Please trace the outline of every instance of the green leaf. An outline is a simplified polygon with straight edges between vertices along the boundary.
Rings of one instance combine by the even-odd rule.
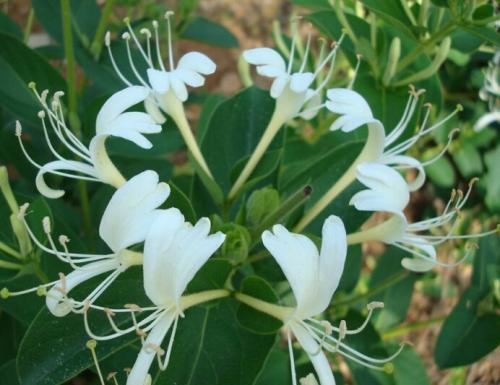
[[[432,182],[441,187],[448,188],[453,187],[456,183],[456,178],[455,171],[449,159],[444,156],[433,163],[425,167],[425,170],[428,176],[432,181]]]
[[[462,176],[469,178],[473,176],[478,175],[482,173],[483,169],[481,158],[479,151],[473,146],[467,143],[461,145],[453,154],[453,158]]]
[[[258,311],[242,303],[238,306],[237,317],[240,324],[245,328],[256,333],[263,334],[268,334],[277,332],[282,327],[282,322],[273,317]],[[257,276],[249,276],[243,280],[240,291],[244,294],[271,303],[279,303],[279,298],[267,281]]]
[[[378,16],[405,34],[409,37],[416,38],[412,28],[412,24],[405,12],[399,0],[386,0],[382,1],[376,0],[362,0],[362,3]]]
[[[196,221],[197,217],[193,207],[188,197],[170,180],[169,184],[171,191],[166,203],[167,207],[174,207],[180,210],[184,216],[186,220],[194,224]]]
[[[496,211],[500,211],[500,178],[498,178],[500,171],[500,144],[495,149],[488,152],[485,156],[485,162],[487,170],[487,173],[483,179],[486,186],[486,196],[485,201],[488,207],[492,210]]]
[[[220,103],[212,114],[207,127],[206,132],[201,141],[201,150],[216,180],[224,192],[228,192],[231,186],[230,173],[235,164],[243,158],[250,155],[253,151],[261,137],[269,121],[274,109],[274,101],[266,91],[251,87],[224,102]],[[274,143],[279,143],[279,138],[275,138]]]
[[[472,26],[462,26],[461,29],[472,34],[477,36],[486,41],[492,44],[497,48],[500,44],[500,37],[498,33],[494,29],[486,27]]]
[[[479,243],[479,250],[474,260],[473,273],[471,281],[471,285],[486,293],[487,293],[489,289],[493,287],[495,279],[498,278],[500,271],[500,240],[496,234],[481,239]]]
[[[33,93],[28,87],[28,83],[32,81],[37,83],[38,90],[48,89],[52,91],[65,90],[65,83],[63,78],[40,55],[26,46],[16,38],[10,35],[4,34],[0,34],[0,83],[3,85],[0,88],[0,105],[8,110],[23,122],[29,122],[34,125],[39,125],[39,119],[36,114],[41,108]]]
[[[435,348],[434,354],[435,360],[439,367],[443,369],[471,364],[495,349],[500,343],[500,316],[493,313],[489,313],[482,315],[478,315],[478,307],[484,295],[479,288],[471,287],[464,292],[458,303],[444,322],[441,329]]]
[[[376,311],[374,315],[375,320],[375,324],[378,330],[384,331],[404,321],[406,317],[413,293],[414,284],[416,280],[416,274],[408,274],[407,277],[394,284],[375,297],[370,299],[384,302],[384,308]],[[390,247],[378,260],[376,267],[371,276],[369,287],[373,288],[392,276],[406,271],[401,265],[401,261],[403,257],[407,256],[407,253],[395,247]]]
[[[11,385],[19,385],[19,381],[17,376],[16,367],[16,363],[15,359],[13,359],[7,362],[2,362],[2,364],[0,367],[0,378],[2,379],[2,383],[8,384]]]
[[[154,385],[174,385],[178,384],[191,385],[252,385],[262,369],[274,344],[275,335],[261,335],[253,333],[239,326],[236,320],[235,311],[236,303],[230,299],[219,301],[215,306],[193,308],[184,320],[180,321],[172,353],[170,364],[165,372],[160,372],[153,380]]]
[[[431,385],[431,383],[424,363],[415,350],[410,346],[405,346],[401,353],[393,360],[394,368],[394,379],[396,385]]]
[[[202,17],[196,17],[186,28],[181,34],[181,38],[193,40],[207,44],[224,47],[225,48],[238,48],[239,44],[237,38],[226,28],[220,24]]]
[[[11,19],[8,15],[1,11],[0,12],[0,32],[2,33],[9,34],[20,39],[24,38],[23,37],[23,34],[20,28],[16,22]]]

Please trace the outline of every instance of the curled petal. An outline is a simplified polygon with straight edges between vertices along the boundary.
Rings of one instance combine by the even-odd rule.
[[[276,98],[280,97],[283,92],[289,81],[289,75],[285,73],[274,80],[271,87],[270,92],[271,97]]]
[[[290,89],[295,92],[297,93],[301,93],[306,91],[314,80],[314,76],[313,74],[309,72],[304,72],[306,73],[296,73],[291,76]]]
[[[107,128],[107,125],[115,119],[122,113],[129,108],[145,100],[149,96],[149,91],[146,87],[140,86],[130,86],[114,94],[108,99],[106,101],[98,113],[96,120],[96,132],[99,133]]]
[[[159,177],[156,172],[148,170],[137,175],[132,178],[116,191],[108,204],[102,217],[99,229],[99,234],[112,250],[116,252],[137,243],[144,241],[152,222],[160,212],[157,209],[168,197],[170,193],[170,187],[165,183],[159,183]]]
[[[177,68],[172,75],[177,77],[183,82],[188,85],[192,87],[200,87],[204,85],[205,81],[204,77],[202,76],[198,73],[194,71],[186,69],[181,68]]]
[[[36,177],[35,181],[38,191],[43,195],[48,198],[56,199],[61,197],[65,194],[64,190],[56,190],[49,187],[46,183],[44,177],[46,173],[56,173],[60,171],[70,171],[86,175],[95,178],[96,176],[96,172],[94,168],[86,163],[69,160],[57,160],[45,164],[39,171]]]
[[[71,303],[65,301],[67,294],[78,285],[94,277],[102,274],[106,272],[118,269],[119,263],[117,259],[106,260],[90,263],[79,269],[72,272],[65,277],[63,282],[57,284],[47,292],[46,301],[47,309],[55,316],[62,317],[70,313],[72,309]]]
[[[189,70],[205,75],[209,75],[214,73],[216,69],[216,64],[207,56],[199,52],[189,52],[182,56],[178,62],[177,69],[184,69]]]
[[[183,81],[178,78],[172,75],[170,79],[172,90],[177,98],[182,102],[186,101],[188,97],[188,92],[186,86]]]
[[[367,119],[373,119],[373,115],[371,109],[365,99],[358,93],[349,89],[337,88],[327,90],[327,96],[330,102],[327,104],[327,108],[333,112],[342,115],[346,115],[361,116]]]
[[[250,64],[256,65],[258,66],[263,65],[275,67],[280,73],[286,73],[286,64],[284,60],[280,54],[276,50],[269,48],[265,47],[263,48],[258,48],[247,50],[243,52],[243,58]]]

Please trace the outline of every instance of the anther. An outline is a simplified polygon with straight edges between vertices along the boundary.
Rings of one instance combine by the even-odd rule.
[[[345,320],[341,320],[339,326],[339,343],[340,341],[340,340],[344,339],[347,333],[347,325]]]
[[[37,115],[39,117],[37,118],[44,119],[46,115],[45,113],[46,112],[42,110],[40,111],[39,111]]]
[[[92,339],[86,342],[86,347],[90,350],[94,350],[96,348],[97,344],[96,340]]]
[[[358,61],[361,61],[363,57],[363,55],[359,53],[355,55],[357,56],[356,57]]]
[[[448,138],[451,139],[457,134],[461,131],[460,130],[459,128],[454,128],[453,131],[452,129],[448,135]]]
[[[105,44],[108,48],[110,46],[111,40],[111,36],[109,35],[111,35],[109,31],[107,31],[105,35]]]
[[[129,32],[124,32],[122,35],[122,39],[127,40],[129,40],[131,37]]]
[[[320,323],[323,327],[325,331],[325,334],[330,335],[331,335],[333,331],[333,327],[329,321],[324,320],[320,322]]]
[[[70,239],[65,235],[60,235],[58,238],[59,243],[63,246],[67,244],[68,242],[69,244]]]
[[[477,243],[473,242],[468,242],[467,244],[466,242],[465,249],[469,251],[472,250],[477,250],[479,249],[479,245]]]
[[[123,22],[127,25],[131,24],[130,23],[130,19],[129,17],[125,17],[123,20]]]
[[[377,308],[382,308],[384,307],[384,303],[379,301],[372,301],[374,302],[370,302],[367,306],[367,309],[370,310],[379,309]]]
[[[480,180],[479,179],[478,177],[473,177],[469,182],[469,188],[472,188],[474,185],[476,183]]]
[[[111,381],[110,380],[115,378],[117,374],[117,372],[110,372],[107,376],[107,381]]]
[[[149,349],[155,352],[160,356],[164,355],[165,353],[165,351],[159,346],[156,344],[150,343],[144,346],[144,348],[145,350]]]
[[[141,307],[139,305],[135,304],[125,304],[124,307],[131,310],[135,312],[139,312],[142,311]]]
[[[140,337],[146,337],[147,333],[142,329],[138,328],[137,330],[136,328],[136,335]]]
[[[15,130],[15,134],[17,137],[21,137],[22,133],[22,127],[19,121],[17,120],[16,119]]]
[[[115,314],[110,308],[104,308],[103,310],[107,315],[112,317],[116,315]]]
[[[50,218],[47,216],[45,216],[42,220],[43,229],[46,234],[50,234],[51,232],[51,225]]]
[[[433,107],[432,103],[428,102],[424,104],[423,107],[430,109],[434,108]]]
[[[42,104],[45,104],[46,102],[46,101],[49,91],[50,90],[46,89],[44,90],[43,90],[40,97]]]
[[[168,12],[167,10],[164,16],[165,19],[168,19],[171,15],[172,17],[175,13],[174,11],[170,10]]]
[[[33,81],[32,81],[28,83],[28,87],[33,90],[36,90],[36,83]]]
[[[463,106],[461,104],[457,104],[456,109],[458,112],[464,111],[463,110]]]
[[[152,37],[152,35],[149,29],[145,28],[142,28],[140,31],[140,33],[146,35],[146,36],[148,39]]]
[[[18,219],[23,219],[25,217],[27,210],[29,207],[29,203],[25,203],[20,206],[18,215]]]
[[[59,273],[60,282],[61,286],[59,289],[65,296],[66,293],[66,286],[67,288],[66,281],[66,277],[64,273]]]
[[[300,379],[299,381],[300,385],[318,385],[318,383],[316,379],[312,373],[310,373],[305,377]]]
[[[384,372],[388,374],[392,374],[394,371],[394,366],[393,364],[389,362],[390,363],[385,363],[383,367]]]
[[[45,296],[47,295],[47,291],[46,287],[42,286],[39,286],[36,291],[37,296],[41,296],[39,297]]]
[[[158,28],[158,23],[155,19],[154,21],[153,19],[152,24],[154,28]]]
[[[6,299],[10,297],[10,290],[9,292],[8,288],[4,287],[1,291],[0,289],[0,296],[2,299]]]

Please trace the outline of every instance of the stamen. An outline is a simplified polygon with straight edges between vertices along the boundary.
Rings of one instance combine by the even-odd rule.
[[[174,66],[174,62],[172,44],[172,38],[170,17],[175,14],[174,13],[173,11],[167,11],[164,16],[167,21],[167,30],[168,48],[169,64],[171,72],[175,69]]]
[[[158,23],[155,19],[154,21],[153,19],[152,24],[154,30],[155,38],[155,42],[157,54],[157,59],[160,67],[162,71],[166,71],[162,60],[159,42],[158,27]]]
[[[149,86],[140,75],[134,63],[131,52],[130,45],[129,41],[130,41],[131,36],[129,32],[126,32],[122,34],[122,39],[125,40],[126,46],[127,55],[128,57],[130,66],[135,76],[144,87],[149,88]]]
[[[109,31],[107,31],[105,35],[105,44],[113,67],[116,73],[122,81],[123,82],[128,86],[132,86],[132,83],[127,80],[127,79],[122,73],[118,67],[115,61],[112,51],[110,47],[111,40]]]
[[[310,23],[309,25],[309,29],[308,33],[306,46],[303,59],[301,66],[299,70],[299,73],[302,73],[304,70],[306,66],[308,58],[310,48],[311,38],[311,29],[312,27]]]
[[[118,372],[112,372],[110,373],[109,373],[106,379],[107,379],[107,381],[113,380],[114,385],[119,385],[116,377],[117,373]]]
[[[87,341],[86,346],[91,352],[92,357],[101,383],[101,385],[105,385],[105,383],[102,374],[97,357],[96,350],[97,342],[94,340],[91,340]]]
[[[291,334],[290,330],[287,330],[287,340],[288,344],[289,356],[291,368],[292,385],[297,385],[296,371],[295,367],[294,356],[291,338]]]
[[[123,20],[126,25],[128,29],[130,35],[133,39],[136,46],[139,50],[146,62],[152,67],[152,64],[150,56],[146,55],[141,44],[133,30],[130,23],[130,19],[127,17]],[[143,30],[142,28],[141,31]]]
[[[355,67],[353,76],[348,86],[348,89],[352,89],[358,74],[359,69],[362,58],[362,56],[361,54],[357,54],[356,56],[357,60],[356,66]]]
[[[152,60],[151,51],[151,46],[150,42],[152,35],[149,29],[145,28],[141,28],[140,33],[145,35],[146,37],[147,55],[148,59],[148,63],[149,63],[151,68],[154,68]]]
[[[169,362],[173,345],[173,344],[175,337],[177,328],[178,320],[179,317],[175,317],[175,318],[171,335],[167,349],[166,356],[164,361],[162,365],[160,362],[159,368],[160,366],[160,370],[166,370],[167,367]]]

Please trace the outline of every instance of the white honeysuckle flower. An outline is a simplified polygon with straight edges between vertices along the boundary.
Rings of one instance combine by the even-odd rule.
[[[280,225],[275,225],[272,231],[265,231],[262,235],[262,242],[280,266],[292,289],[296,304],[294,308],[280,316],[287,331],[289,351],[292,367],[292,379],[293,385],[297,384],[293,355],[292,342],[292,335],[296,337],[302,348],[306,351],[319,379],[320,385],[335,385],[335,380],[330,365],[323,350],[340,353],[344,356],[368,367],[383,370],[384,368],[377,365],[390,361],[394,356],[387,359],[373,359],[351,348],[342,341],[346,335],[360,332],[368,323],[373,310],[382,305],[378,304],[369,304],[369,314],[367,319],[361,327],[355,330],[348,330],[342,321],[339,328],[334,327],[326,321],[322,321],[311,318],[321,314],[326,310],[339,283],[344,267],[347,251],[347,244],[345,228],[340,218],[332,215],[325,220],[322,231],[322,243],[320,252],[310,239],[303,235],[292,233]],[[338,337],[331,336],[332,332],[338,333]]]
[[[225,240],[225,235],[220,232],[210,235],[210,222],[208,218],[202,218],[194,226],[184,220],[184,216],[175,208],[159,211],[148,227],[144,245],[143,272],[145,292],[154,305],[147,308],[127,309],[110,309],[114,312],[128,312],[132,314],[134,325],[125,329],[118,329],[109,315],[108,318],[116,333],[103,336],[95,335],[90,328],[86,312],[84,314],[85,327],[90,337],[96,340],[109,340],[134,331],[143,336],[143,345],[127,380],[128,385],[145,384],[150,378],[148,372],[154,359],[158,355],[160,370],[165,370],[168,364],[174,340],[179,317],[183,317],[185,309],[198,303],[227,296],[228,292],[222,289],[193,294],[185,297],[181,296],[189,283],[200,269]],[[170,339],[166,352],[160,347],[170,328],[172,328]],[[152,312],[141,320],[135,319],[134,312],[146,312]],[[164,362],[160,359],[165,354]]]
[[[500,57],[500,51],[497,51],[488,66],[485,76],[483,88],[480,90],[479,94],[481,99],[488,102],[490,112],[485,114],[475,123],[474,128],[475,131],[479,131],[495,122],[500,123],[500,84],[499,79]]]
[[[299,37],[296,31],[292,38],[292,44],[287,64],[279,52],[273,49],[266,47],[250,49],[243,52],[243,57],[248,63],[256,66],[256,70],[259,75],[274,79],[269,93],[276,101],[275,113],[279,118],[281,124],[291,119],[299,117],[306,119],[312,119],[323,106],[321,103],[321,92],[330,80],[333,72],[337,49],[343,39],[343,35],[333,47],[329,54],[323,58],[314,73],[306,70],[311,40],[311,36],[309,32],[303,60],[297,72],[293,72],[293,65],[297,41]],[[330,61],[330,67],[327,76],[317,87],[313,89],[313,83]]]
[[[170,10],[164,15],[167,22],[168,58],[168,70],[164,64],[160,48],[158,30],[159,26],[157,21],[153,21],[154,38],[157,55],[156,59],[152,58],[151,47],[152,32],[145,27],[139,31],[146,39],[146,50],[143,46],[131,26],[129,19],[124,19],[128,29],[122,36],[126,43],[129,64],[138,82],[143,86],[148,88],[150,92],[150,97],[147,101],[146,108],[161,124],[165,120],[158,107],[169,115],[175,114],[175,109],[188,99],[188,93],[187,86],[195,88],[203,86],[205,82],[204,76],[212,74],[216,71],[216,64],[205,54],[195,51],[184,54],[175,66],[173,54],[170,17],[174,14]],[[130,43],[132,38],[143,59],[148,67],[146,77],[139,73],[132,57]],[[106,35],[105,41],[114,69],[122,81],[130,87],[135,81],[127,79],[120,70],[115,60],[110,46],[111,41],[109,31]]]
[[[448,142],[437,156],[424,162],[403,154],[416,143],[418,139],[442,126],[461,110],[461,106],[457,106],[457,109],[442,120],[430,127],[426,127],[430,111],[429,105],[420,129],[415,135],[399,143],[395,144],[405,131],[415,111],[421,91],[416,91],[412,88],[410,92],[410,97],[400,120],[396,127],[387,135],[383,124],[373,116],[370,106],[360,94],[351,89],[328,89],[326,106],[330,111],[340,115],[331,125],[330,130],[336,130],[340,129],[345,132],[350,132],[364,125],[368,125],[369,135],[359,163],[366,161],[384,164],[399,170],[413,169],[418,172],[414,180],[407,183],[411,192],[421,188],[425,180],[425,174],[424,167],[431,164],[440,158],[447,150],[451,143],[455,129],[450,133]]]
[[[164,210],[157,209],[165,202],[170,193],[170,187],[165,183],[159,181],[158,173],[152,171],[145,171],[132,178],[116,191],[107,206],[102,217],[99,229],[99,235],[113,253],[103,255],[97,254],[69,253],[67,246],[69,239],[62,234],[59,238],[59,242],[63,250],[58,250],[53,239],[49,216],[43,219],[43,225],[50,247],[44,246],[36,237],[24,219],[28,205],[24,205],[20,213],[20,217],[24,222],[29,234],[38,247],[47,253],[54,255],[60,260],[70,265],[74,270],[66,275],[61,275],[59,280],[43,285],[42,288],[50,288],[46,294],[46,303],[50,312],[56,316],[64,316],[72,311],[81,312],[93,304],[97,299],[122,272],[134,265],[139,265],[143,263],[143,257],[141,253],[126,249],[144,241],[152,225]],[[68,296],[69,292],[82,283],[92,278],[108,272],[112,273],[102,280],[84,300],[78,301]],[[10,294],[17,295],[40,290],[41,286],[21,292]]]
[[[437,260],[436,246],[450,240],[476,238],[496,233],[497,229],[477,234],[465,235],[455,235],[454,232],[459,224],[460,212],[471,193],[474,180],[472,180],[465,195],[460,191],[453,190],[452,196],[441,215],[432,218],[410,223],[403,212],[404,206],[395,205],[394,201],[396,197],[392,196],[382,189],[378,190],[366,184],[371,189],[372,197],[368,204],[363,205],[364,201],[357,201],[356,194],[351,201],[358,210],[388,212],[395,215],[380,224],[368,229],[348,236],[349,244],[359,243],[365,241],[378,241],[397,247],[413,256],[413,258],[406,257],[402,259],[402,264],[406,269],[417,272],[427,272],[436,266],[451,267],[457,266],[470,256],[474,249],[469,247],[462,258],[455,262],[445,263]],[[387,175],[379,172],[377,184],[389,186],[392,182],[396,191],[397,188],[392,177],[383,180]],[[363,183],[364,179],[358,179]]]
[[[105,42],[112,64],[117,74],[123,82],[129,86],[137,82],[148,90],[148,96],[144,101],[145,109],[157,123],[162,124],[166,121],[164,113],[170,116],[177,126],[187,146],[197,163],[206,174],[212,178],[210,170],[201,152],[189,125],[185,112],[183,103],[188,99],[188,93],[187,86],[194,87],[202,87],[205,82],[204,76],[212,74],[216,71],[216,64],[205,54],[196,51],[185,53],[175,66],[174,62],[171,32],[171,21],[172,11],[167,11],[165,17],[167,22],[168,58],[168,69],[164,66],[160,48],[160,42],[158,30],[159,26],[157,21],[152,21],[156,54],[156,60],[152,55],[151,45],[152,33],[148,28],[143,28],[139,31],[146,38],[146,47],[145,49],[131,26],[128,18],[124,19],[128,29],[122,36],[126,43],[129,65],[136,79],[127,79],[120,70],[116,62],[111,49],[111,41],[110,32],[106,33]],[[141,74],[134,63],[130,43],[131,38],[147,66],[146,74]]]
[[[350,204],[355,206],[356,210],[367,211],[382,211],[397,214],[402,213],[409,201],[410,197],[410,193],[406,182],[399,172],[386,165],[377,163],[368,162],[364,162],[357,167],[357,180],[369,188],[356,193],[350,200]]]
[[[36,185],[40,193],[49,198],[58,198],[64,195],[64,190],[56,190],[49,187],[45,181],[45,173],[53,174],[83,180],[98,181],[109,184],[117,188],[125,183],[125,179],[112,162],[107,153],[105,145],[106,140],[109,136],[120,137],[130,141],[143,148],[148,149],[152,147],[151,142],[142,134],[159,133],[161,129],[148,114],[141,112],[127,112],[126,110],[135,105],[144,101],[148,95],[148,91],[145,87],[135,86],[129,87],[114,94],[103,104],[96,118],[96,134],[91,140],[88,148],[70,131],[64,120],[62,105],[60,99],[63,94],[60,90],[55,93],[49,107],[47,99],[48,91],[44,90],[40,95],[32,83],[31,86],[44,109],[39,114],[48,146],[51,152],[57,159],[42,165],[33,160],[26,150],[21,139],[22,131],[21,124],[16,121],[16,135],[24,155],[39,171],[36,177]],[[72,154],[80,159],[78,161],[65,158],[57,151],[52,143],[51,136],[55,134],[58,139]],[[52,135],[48,130],[47,120],[52,129]]]

